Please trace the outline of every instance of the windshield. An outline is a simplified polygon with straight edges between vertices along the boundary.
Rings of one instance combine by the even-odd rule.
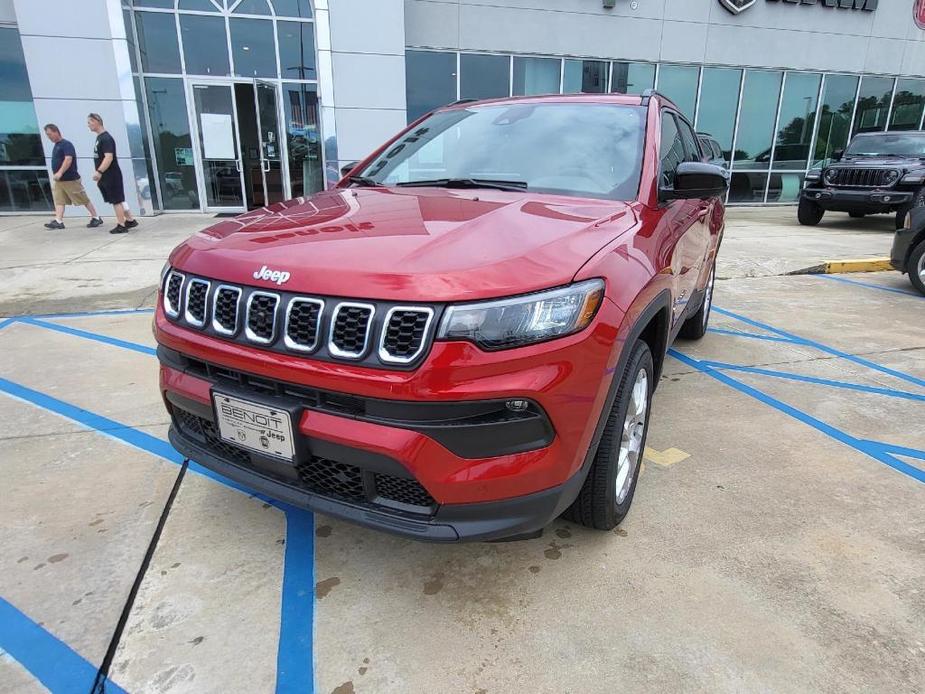
[[[358,174],[387,186],[433,181],[435,185],[447,185],[448,180],[473,179],[477,182],[499,182],[528,191],[619,200],[636,199],[639,184],[646,112],[643,107],[600,104],[545,103],[489,105],[438,112],[426,119]]]
[[[845,156],[888,156],[925,157],[925,135],[921,134],[901,133],[886,133],[877,135],[858,137],[853,141],[845,152]]]

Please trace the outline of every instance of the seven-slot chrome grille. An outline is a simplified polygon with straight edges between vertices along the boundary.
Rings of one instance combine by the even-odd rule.
[[[900,178],[899,173],[894,169],[860,168],[832,168],[827,171],[825,182],[832,186],[843,187],[865,187],[869,188],[882,187],[889,187],[895,184]]]
[[[164,280],[162,303],[168,318],[177,323],[225,339],[273,351],[308,355],[321,360],[358,363],[363,365],[393,368],[411,368],[425,356],[432,341],[441,305],[397,305],[384,302],[362,301],[302,295],[220,282],[171,270]]]

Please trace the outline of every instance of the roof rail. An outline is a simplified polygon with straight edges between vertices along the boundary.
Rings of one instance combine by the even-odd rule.
[[[462,104],[476,102],[480,99],[468,97],[470,98],[465,98],[459,99],[447,105],[453,106]]]

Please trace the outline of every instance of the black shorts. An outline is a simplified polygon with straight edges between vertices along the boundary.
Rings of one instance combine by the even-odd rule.
[[[116,204],[123,203],[125,199],[124,189],[121,171],[107,171],[98,182],[98,186],[105,202],[111,204]]]

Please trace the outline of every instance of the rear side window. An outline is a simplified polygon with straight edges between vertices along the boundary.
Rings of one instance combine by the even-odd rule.
[[[662,111],[660,150],[661,174],[661,186],[669,188],[673,187],[677,168],[680,163],[685,160],[685,152],[684,145],[673,114],[667,111]]]

